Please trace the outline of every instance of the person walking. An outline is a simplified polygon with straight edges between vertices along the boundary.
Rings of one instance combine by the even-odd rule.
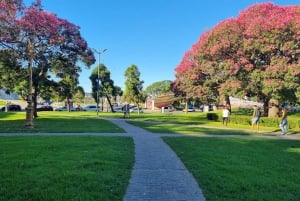
[[[281,117],[281,121],[279,125],[279,126],[281,130],[283,135],[286,135],[287,133],[287,122],[288,124],[287,117],[287,110],[285,106],[283,106],[281,111],[282,113]]]
[[[256,132],[260,131],[259,130],[260,113],[259,108],[256,106],[258,105],[254,105],[253,109],[252,122],[252,129],[254,129],[254,125],[256,125]]]
[[[225,124],[226,127],[229,119],[230,112],[227,106],[223,109],[222,114],[223,120],[222,124],[223,122],[223,126]]]
[[[123,115],[124,120],[126,117],[129,118],[130,108],[129,109],[129,104],[125,104],[123,107],[124,117]]]

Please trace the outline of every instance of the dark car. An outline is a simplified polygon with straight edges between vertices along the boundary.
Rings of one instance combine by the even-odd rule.
[[[53,111],[53,107],[48,105],[44,105],[37,107],[37,111]]]
[[[187,111],[190,112],[195,112],[195,109],[193,105],[188,105]],[[184,112],[187,110],[183,109],[183,113]]]
[[[21,111],[21,106],[16,104],[12,104],[5,106],[7,107],[7,111]],[[5,107],[2,107],[1,110],[4,111],[5,111]]]

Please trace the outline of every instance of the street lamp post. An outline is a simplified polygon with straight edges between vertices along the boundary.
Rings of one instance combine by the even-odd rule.
[[[94,49],[94,52],[97,53],[99,57],[98,56],[98,61],[97,76],[98,81],[97,92],[97,118],[99,115],[99,99],[100,91],[99,93],[100,89],[100,73],[99,71],[101,62],[100,64],[100,62],[101,54],[105,52],[108,49],[104,49],[97,51],[99,50]]]

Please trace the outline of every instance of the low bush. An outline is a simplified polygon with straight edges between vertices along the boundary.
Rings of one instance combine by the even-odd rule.
[[[233,124],[247,125],[251,125],[253,109],[247,108],[235,108],[229,118],[230,123]],[[279,127],[280,122],[281,118],[279,117],[261,117],[260,120],[260,125],[264,127]],[[300,120],[297,115],[297,112],[296,114],[292,113],[288,113],[288,129],[296,130],[300,130]],[[207,113],[207,119],[210,120],[218,121],[222,121],[222,112],[220,109],[219,111],[215,111],[212,113]]]
[[[216,113],[207,113],[207,119],[210,120],[219,121],[217,120],[222,119],[218,117],[220,116]]]
[[[252,116],[235,115],[231,115],[230,118],[230,123],[235,124],[251,125],[251,122]],[[266,127],[278,127],[280,123],[280,117],[261,117],[260,120],[260,125]],[[288,117],[288,125],[289,129],[300,129],[300,120],[296,119],[289,119]]]

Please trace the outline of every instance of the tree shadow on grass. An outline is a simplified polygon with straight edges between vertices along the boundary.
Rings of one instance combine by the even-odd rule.
[[[227,128],[221,129],[223,128],[202,127],[198,127],[200,126],[196,125],[176,124],[152,122],[138,121],[131,121],[127,122],[129,123],[147,130],[154,133],[162,133],[183,134],[195,134],[222,135],[253,135],[253,132],[249,131],[240,130],[236,130]]]

